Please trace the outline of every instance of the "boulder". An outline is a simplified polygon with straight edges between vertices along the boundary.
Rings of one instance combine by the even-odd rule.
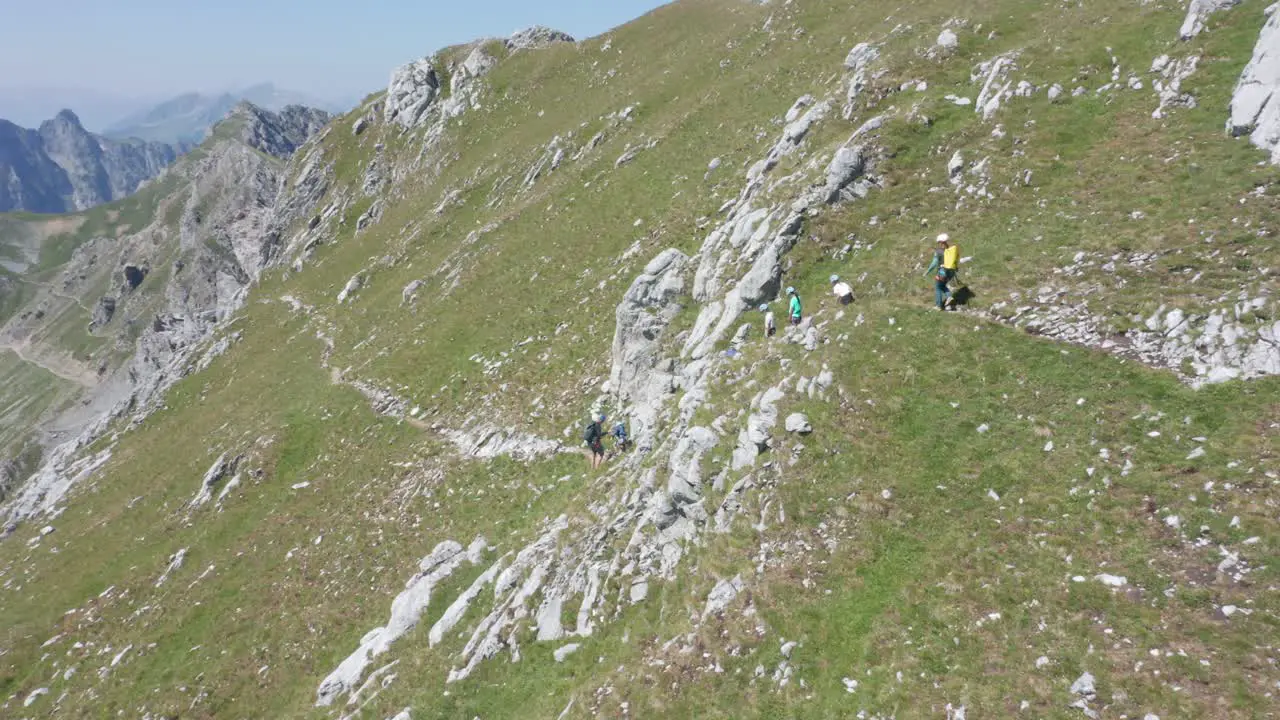
[[[424,281],[416,279],[407,284],[402,291],[402,305],[408,305],[416,302],[418,291],[424,286]]]
[[[937,47],[946,50],[954,50],[958,45],[958,37],[955,32],[948,28],[943,30],[938,36],[935,43]]]
[[[785,419],[785,428],[787,432],[805,435],[811,433],[813,429],[808,420],[807,416],[801,413],[792,413]]]
[[[95,304],[91,318],[91,328],[99,328],[104,326],[109,323],[114,314],[117,304],[116,298],[104,296]]]
[[[829,204],[835,204],[842,201],[865,196],[867,192],[866,186],[854,183],[864,176],[868,165],[867,154],[864,146],[859,145],[854,147],[841,147],[835,154],[826,171],[826,182],[822,189],[823,201]]]
[[[385,120],[389,122],[395,122],[405,129],[410,129],[418,125],[436,100],[440,89],[440,83],[432,59],[424,58],[402,66],[393,71],[388,87],[384,112]]]
[[[338,304],[343,304],[354,297],[354,295],[364,286],[364,277],[362,273],[358,273],[352,277],[336,297]]]

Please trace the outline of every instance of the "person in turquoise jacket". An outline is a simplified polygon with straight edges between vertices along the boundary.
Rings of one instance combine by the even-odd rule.
[[[801,301],[794,287],[788,287],[786,291],[790,299],[790,321],[792,325],[800,325],[802,318],[802,306]]]
[[[960,247],[951,242],[948,234],[944,233],[937,237],[936,246],[931,263],[926,272],[926,277],[932,277],[935,283],[935,303],[938,310],[945,310],[953,302],[953,296],[949,284],[955,277],[958,271]]]

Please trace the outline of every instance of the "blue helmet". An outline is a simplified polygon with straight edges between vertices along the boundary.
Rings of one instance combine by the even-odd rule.
[[[794,295],[796,292],[794,287],[788,287],[785,292],[789,295]]]
[[[759,310],[762,312],[766,312],[768,309],[768,305],[767,303],[763,303],[759,306]]]
[[[839,276],[835,274],[832,274],[829,279],[830,283],[834,284],[838,282],[839,280]]]

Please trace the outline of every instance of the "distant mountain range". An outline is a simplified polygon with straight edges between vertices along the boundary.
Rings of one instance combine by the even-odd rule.
[[[137,138],[142,140],[175,144],[195,144],[203,140],[210,128],[243,100],[266,110],[277,111],[292,105],[300,105],[338,113],[347,109],[340,103],[328,102],[305,94],[279,88],[270,83],[263,83],[239,91],[214,95],[187,93],[171,99],[144,111],[129,116],[106,127],[102,135],[112,138]]]
[[[35,127],[65,108],[73,108],[84,127],[95,133],[124,117],[154,105],[165,97],[168,93],[139,95],[122,94],[85,88],[63,87],[0,87],[0,117],[24,127]]]
[[[127,196],[135,191],[144,182],[156,176],[185,150],[187,146],[137,140],[115,140],[92,134],[85,129],[74,111],[62,110],[53,118],[42,123],[38,129],[26,129],[6,120],[0,120],[0,211],[21,210],[43,213],[55,213],[81,210]]]
[[[247,89],[244,93],[211,97],[187,93],[117,125],[113,131],[97,135],[86,130],[76,113],[65,109],[33,130],[0,118],[0,212],[19,210],[38,213],[76,212],[130,195],[185,153],[205,139],[212,127],[229,116],[242,117],[268,110],[286,124],[305,128],[304,137],[328,120],[328,112],[302,105],[306,97],[265,84]],[[250,126],[275,127],[265,121]],[[240,95],[252,96],[255,100],[242,99]],[[279,144],[269,138],[260,141]]]

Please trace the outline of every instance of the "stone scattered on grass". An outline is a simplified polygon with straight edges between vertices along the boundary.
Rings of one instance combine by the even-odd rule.
[[[571,643],[558,648],[553,653],[554,658],[557,663],[563,663],[567,657],[580,649],[580,644],[576,643]]]

